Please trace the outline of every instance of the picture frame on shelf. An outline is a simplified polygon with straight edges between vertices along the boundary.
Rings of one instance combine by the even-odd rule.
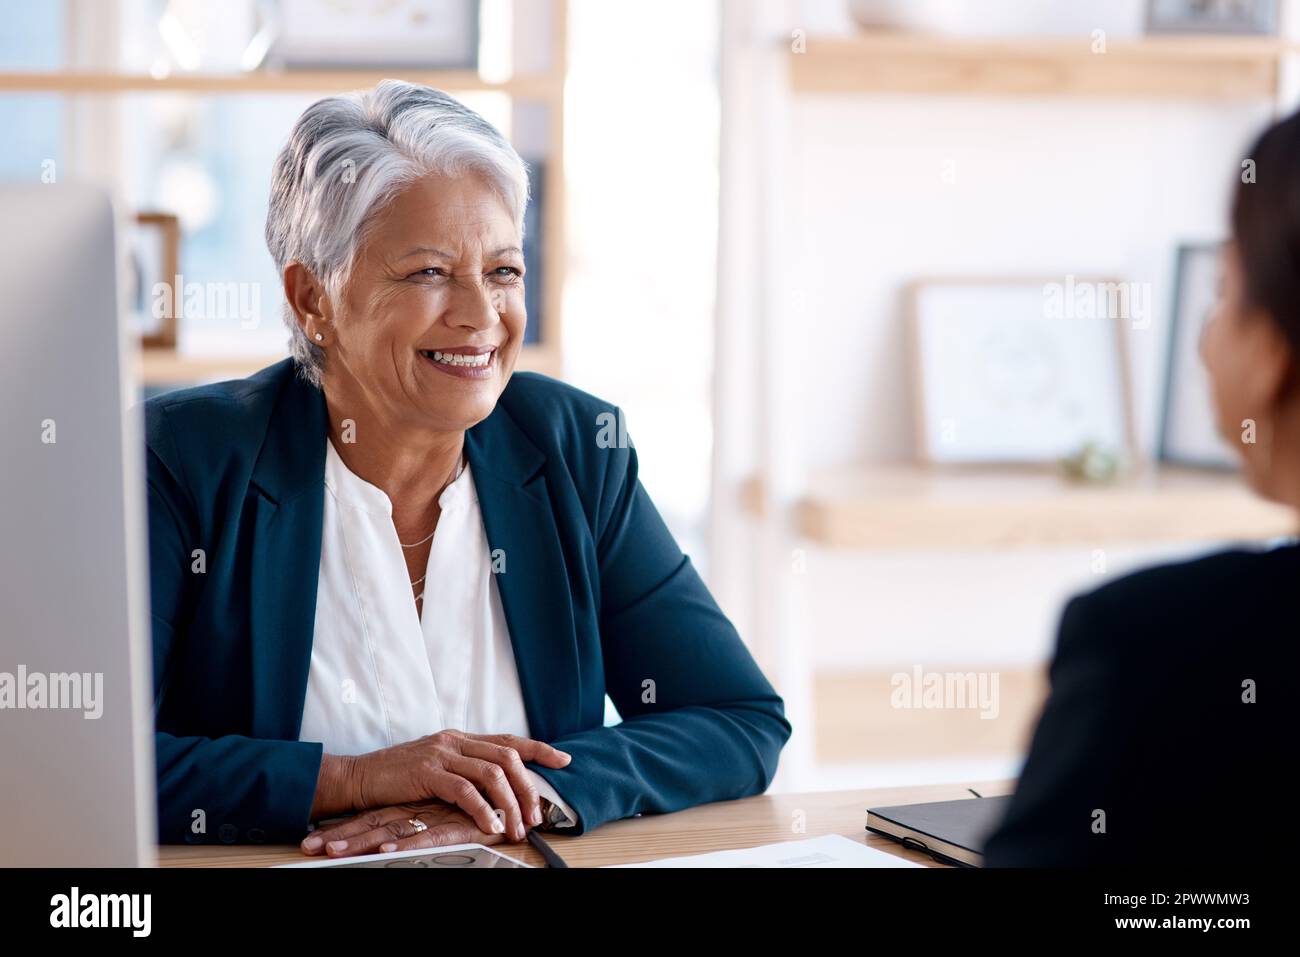
[[[1232,472],[1239,468],[1237,457],[1227,442],[1218,434],[1208,375],[1200,358],[1199,345],[1201,334],[1217,302],[1222,243],[1202,243],[1179,245],[1176,256],[1173,303],[1168,333],[1163,394],[1156,459],[1163,464]]]
[[[1128,318],[1113,307],[1115,292],[1129,286],[1112,279],[1068,276],[1040,278],[927,279],[910,284],[905,293],[907,338],[911,361],[917,461],[926,465],[1056,465],[1085,449],[1100,450],[1126,460],[1137,457],[1124,326]]]
[[[1277,0],[1147,0],[1145,26],[1147,35],[1215,35],[1270,36],[1276,33],[1278,7]]]
[[[268,62],[289,69],[440,69],[477,70],[478,62],[480,0],[280,0],[279,14]]]
[[[523,251],[525,272],[525,307],[528,319],[524,340],[524,345],[539,345],[548,340],[546,335],[545,296],[544,226],[546,213],[546,160],[539,157],[526,158],[529,171],[530,193],[524,219]]]
[[[180,249],[181,231],[178,216],[169,213],[142,211],[133,216],[134,228],[128,231],[127,239],[126,298],[132,328],[139,332],[141,347],[155,349],[175,349],[178,338],[177,296],[172,295],[160,300],[155,295],[155,287],[160,283],[172,284],[180,271]],[[161,316],[157,306],[163,303]]]

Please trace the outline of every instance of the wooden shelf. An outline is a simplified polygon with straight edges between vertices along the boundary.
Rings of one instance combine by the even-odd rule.
[[[808,38],[805,53],[789,53],[790,81],[796,93],[953,94],[1134,96],[1226,98],[1269,98],[1276,94],[1281,57],[1296,50],[1293,44],[1267,37],[1162,37],[1108,41],[1104,54],[1091,52],[1092,37],[973,40],[900,33],[866,32],[855,36]]]
[[[145,349],[140,351],[139,380],[145,387],[180,387],[226,379],[247,377],[284,357],[275,355],[257,356],[190,356],[163,349]],[[561,366],[558,351],[548,346],[526,346],[521,352],[517,370],[538,372],[555,377],[560,376]]]
[[[0,72],[0,93],[48,92],[62,94],[176,93],[210,94],[331,93],[372,87],[382,79],[394,77],[452,92],[497,91],[525,98],[548,98],[562,86],[562,79],[557,75],[522,76],[499,82],[485,80],[474,70],[410,70],[395,68],[386,71],[356,70],[255,71],[239,74],[195,73],[175,74],[160,78],[145,74],[129,74],[105,72]]]
[[[1117,484],[1096,486],[1074,483],[1053,472],[997,470],[946,471],[904,466],[893,468],[850,469],[818,476],[795,510],[799,533],[822,545],[867,548],[930,547],[1085,546],[1119,542],[1149,542],[1258,540],[1297,534],[1297,525],[1292,510],[1255,497],[1238,476],[1183,469],[1154,469]],[[762,499],[753,483],[744,492],[752,512]]]

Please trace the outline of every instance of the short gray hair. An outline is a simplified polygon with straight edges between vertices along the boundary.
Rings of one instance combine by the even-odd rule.
[[[367,91],[322,99],[308,107],[297,120],[274,165],[265,234],[267,245],[281,276],[290,262],[302,262],[332,294],[341,290],[375,213],[404,188],[423,176],[434,174],[457,176],[472,172],[481,173],[510,209],[521,235],[528,198],[528,167],[504,136],[484,118],[443,91],[390,79]],[[284,316],[291,333],[290,349],[301,375],[319,387],[324,363],[324,350],[308,340],[287,302]]]

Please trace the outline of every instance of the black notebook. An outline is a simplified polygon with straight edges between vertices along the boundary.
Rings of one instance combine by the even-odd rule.
[[[1006,811],[1010,796],[1002,796],[885,807],[868,809],[867,830],[898,841],[906,846],[925,851],[943,862],[973,867],[981,867],[984,842],[1001,820]]]

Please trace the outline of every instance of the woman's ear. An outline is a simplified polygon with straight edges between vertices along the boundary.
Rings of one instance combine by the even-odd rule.
[[[1245,378],[1251,406],[1266,414],[1293,402],[1297,381],[1296,357],[1290,342],[1278,323],[1271,316],[1261,315],[1248,325],[1245,359],[1249,373]]]
[[[283,276],[283,286],[286,299],[293,311],[297,322],[310,342],[322,346],[328,344],[331,329],[328,315],[328,303],[323,286],[310,270],[300,262],[294,261],[286,266]]]

